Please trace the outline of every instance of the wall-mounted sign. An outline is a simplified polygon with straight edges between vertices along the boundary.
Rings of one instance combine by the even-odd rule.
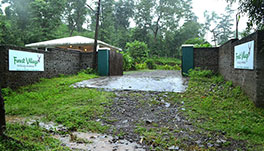
[[[234,68],[239,69],[254,69],[254,41],[251,41],[237,46],[235,46],[234,59]]]
[[[44,54],[39,53],[35,53],[22,51],[13,50],[9,50],[9,71],[44,71]]]

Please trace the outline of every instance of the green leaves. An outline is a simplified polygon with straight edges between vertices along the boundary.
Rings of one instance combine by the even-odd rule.
[[[135,41],[131,43],[127,43],[126,48],[129,53],[133,59],[134,59],[136,63],[141,63],[145,61],[148,56],[149,50],[147,44],[146,44],[143,42]]]

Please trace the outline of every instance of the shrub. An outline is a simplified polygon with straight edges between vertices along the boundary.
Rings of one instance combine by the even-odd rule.
[[[145,62],[147,66],[148,69],[156,69],[157,67],[153,59],[147,59],[149,60],[145,60],[147,61]]]
[[[1,90],[2,92],[3,97],[7,96],[13,93],[13,90],[12,89],[8,87],[9,88],[4,88]]]
[[[143,43],[145,42],[133,41],[135,42],[129,43],[126,44],[126,48],[131,56],[135,61],[137,63],[143,63],[146,59],[148,56],[149,51],[148,48],[147,44]]]
[[[86,69],[82,69],[78,74],[97,74],[97,73],[93,68],[87,67]]]
[[[174,70],[181,70],[181,67],[180,66],[176,64],[177,65],[173,66]]]
[[[128,54],[130,53],[122,52],[120,53],[123,54],[123,69],[124,71],[128,71],[133,69],[135,65],[134,64],[134,59]]]
[[[190,69],[189,71],[189,75],[191,78],[200,77],[211,77],[213,74],[214,73],[210,70],[200,70],[200,68],[195,68],[197,69],[192,70],[194,69]]]
[[[136,64],[135,66],[136,70],[148,69],[147,68],[147,64],[146,63],[142,63],[140,64]]]

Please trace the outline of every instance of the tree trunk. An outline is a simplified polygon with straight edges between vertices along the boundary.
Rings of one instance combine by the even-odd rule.
[[[5,129],[6,124],[5,121],[5,113],[4,104],[4,100],[2,96],[1,90],[1,86],[0,88],[0,136],[2,136]]]
[[[93,69],[96,70],[97,66],[97,57],[96,53],[97,47],[98,31],[99,27],[99,23],[100,9],[100,0],[98,0],[98,7],[96,15],[96,25],[95,32],[94,45],[93,60]]]

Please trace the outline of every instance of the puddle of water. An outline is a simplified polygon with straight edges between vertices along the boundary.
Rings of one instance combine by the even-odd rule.
[[[74,132],[73,133],[66,135],[61,135],[57,134],[53,135],[54,138],[59,140],[63,144],[68,147],[72,150],[76,150],[95,151],[145,151],[145,150],[141,145],[136,143],[137,142],[130,142],[126,140],[122,139],[118,139],[108,135],[94,133],[86,132],[88,133]],[[36,124],[41,127],[51,132],[60,131],[67,131],[67,128],[62,125],[59,125],[53,122],[49,122],[47,123],[39,121],[40,118],[33,119],[29,120],[25,118],[19,117],[12,117],[10,116],[8,121],[11,122],[15,122],[24,123],[28,125],[31,125]]]
[[[111,136],[94,133],[85,133],[75,132],[70,136],[71,135],[64,136],[58,135],[54,136],[55,138],[59,140],[64,144],[71,149],[76,150],[80,150],[99,151],[144,151],[146,150],[142,148],[142,146],[136,143],[132,142],[132,143],[126,140],[118,140],[114,138]],[[78,139],[84,140],[88,143],[79,143],[78,144]],[[77,141],[72,141],[72,137],[77,140]]]
[[[92,79],[80,82],[73,85],[72,86],[76,88],[86,88],[84,87],[93,88],[102,88],[110,91],[119,90],[125,90],[142,91],[146,91],[167,92],[183,92],[185,91],[187,86],[185,85],[184,80],[182,77],[174,76],[162,77],[152,76],[144,77],[129,75],[124,75],[126,76],[109,77],[105,77],[94,79]]]

